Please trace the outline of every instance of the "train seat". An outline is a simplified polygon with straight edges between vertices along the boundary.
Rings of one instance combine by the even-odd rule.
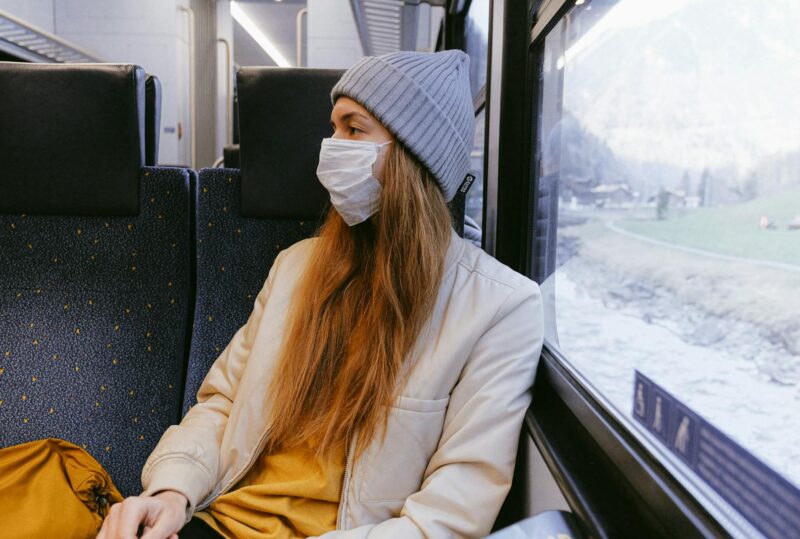
[[[161,83],[156,75],[147,74],[145,82],[145,165],[154,166],[158,164],[158,156],[160,129],[160,124],[162,93]]]
[[[232,144],[224,147],[223,152],[223,163],[225,168],[240,168],[240,144]]]
[[[187,170],[144,167],[144,73],[140,67],[128,65],[57,65],[7,64],[0,67],[0,175],[0,351],[0,447],[48,437],[62,438],[87,449],[108,471],[123,495],[138,493],[140,468],[167,426],[179,420],[190,297],[191,262],[189,177]]]
[[[201,170],[196,197],[197,288],[194,321],[184,398],[183,413],[196,402],[196,393],[208,370],[238,329],[246,322],[255,300],[278,253],[287,247],[314,234],[327,205],[327,194],[316,178],[316,167],[322,138],[329,136],[330,90],[341,75],[340,71],[309,69],[247,68],[239,71],[238,76],[241,169],[223,168]]]

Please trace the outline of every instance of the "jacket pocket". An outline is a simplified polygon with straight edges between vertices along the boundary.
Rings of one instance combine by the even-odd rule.
[[[361,480],[358,486],[358,500],[363,503],[379,503],[404,500],[420,488],[427,465],[439,442],[449,398],[430,400],[399,396],[389,413],[386,435],[382,443],[379,436],[366,451],[360,463],[362,467]]]

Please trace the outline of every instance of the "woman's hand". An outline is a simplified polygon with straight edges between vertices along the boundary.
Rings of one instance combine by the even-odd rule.
[[[144,497],[134,496],[126,498],[123,502],[112,505],[108,515],[104,520],[103,525],[96,539],[137,539],[140,526],[144,527],[141,539],[178,539],[177,532],[183,527],[188,499],[184,495],[174,491],[166,490],[151,497]]]

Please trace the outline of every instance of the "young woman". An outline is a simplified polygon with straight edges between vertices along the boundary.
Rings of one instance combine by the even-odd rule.
[[[198,402],[178,425],[168,428],[142,471],[144,493],[113,506],[98,538],[134,538],[140,531],[146,539],[197,537],[280,538],[320,536],[329,539],[483,537],[489,532],[510,485],[521,425],[542,343],[542,309],[538,286],[454,234],[447,206],[469,171],[473,134],[473,112],[468,80],[468,57],[457,50],[434,53],[398,53],[363,59],[345,73],[333,89],[332,138],[323,139],[317,175],[331,194],[332,207],[317,237],[296,244],[278,255],[246,325],[239,330],[211,368],[198,393]]]

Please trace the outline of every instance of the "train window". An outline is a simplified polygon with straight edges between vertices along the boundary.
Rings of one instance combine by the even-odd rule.
[[[465,236],[480,246],[482,238],[484,194],[484,168],[486,83],[487,79],[489,39],[489,0],[471,0],[464,23],[464,48],[470,59],[470,85],[476,109],[474,144],[471,153],[471,172],[476,178],[467,194],[465,225]]]
[[[473,229],[472,235],[466,236],[480,245],[481,231],[483,227],[484,184],[483,179],[484,173],[485,121],[485,108],[481,108],[475,119],[475,130],[473,147],[471,153],[471,173],[476,177],[469,191],[467,192],[465,213],[468,227]],[[473,221],[477,228],[469,226],[469,220]],[[466,233],[471,231],[465,230]]]
[[[544,37],[537,101],[536,175],[539,187],[536,260],[552,320],[546,343],[586,380],[587,385],[637,436],[646,436],[631,420],[634,371],[639,369],[793,483],[800,485],[800,324],[796,313],[800,300],[800,114],[800,71],[787,68],[800,58],[796,29],[800,22],[800,5],[792,0],[768,2],[692,0],[659,3],[624,1],[579,1]]]
[[[488,60],[489,22],[489,0],[472,0],[466,17],[464,35],[466,52],[470,57],[470,82],[473,96],[477,95],[486,84]]]

